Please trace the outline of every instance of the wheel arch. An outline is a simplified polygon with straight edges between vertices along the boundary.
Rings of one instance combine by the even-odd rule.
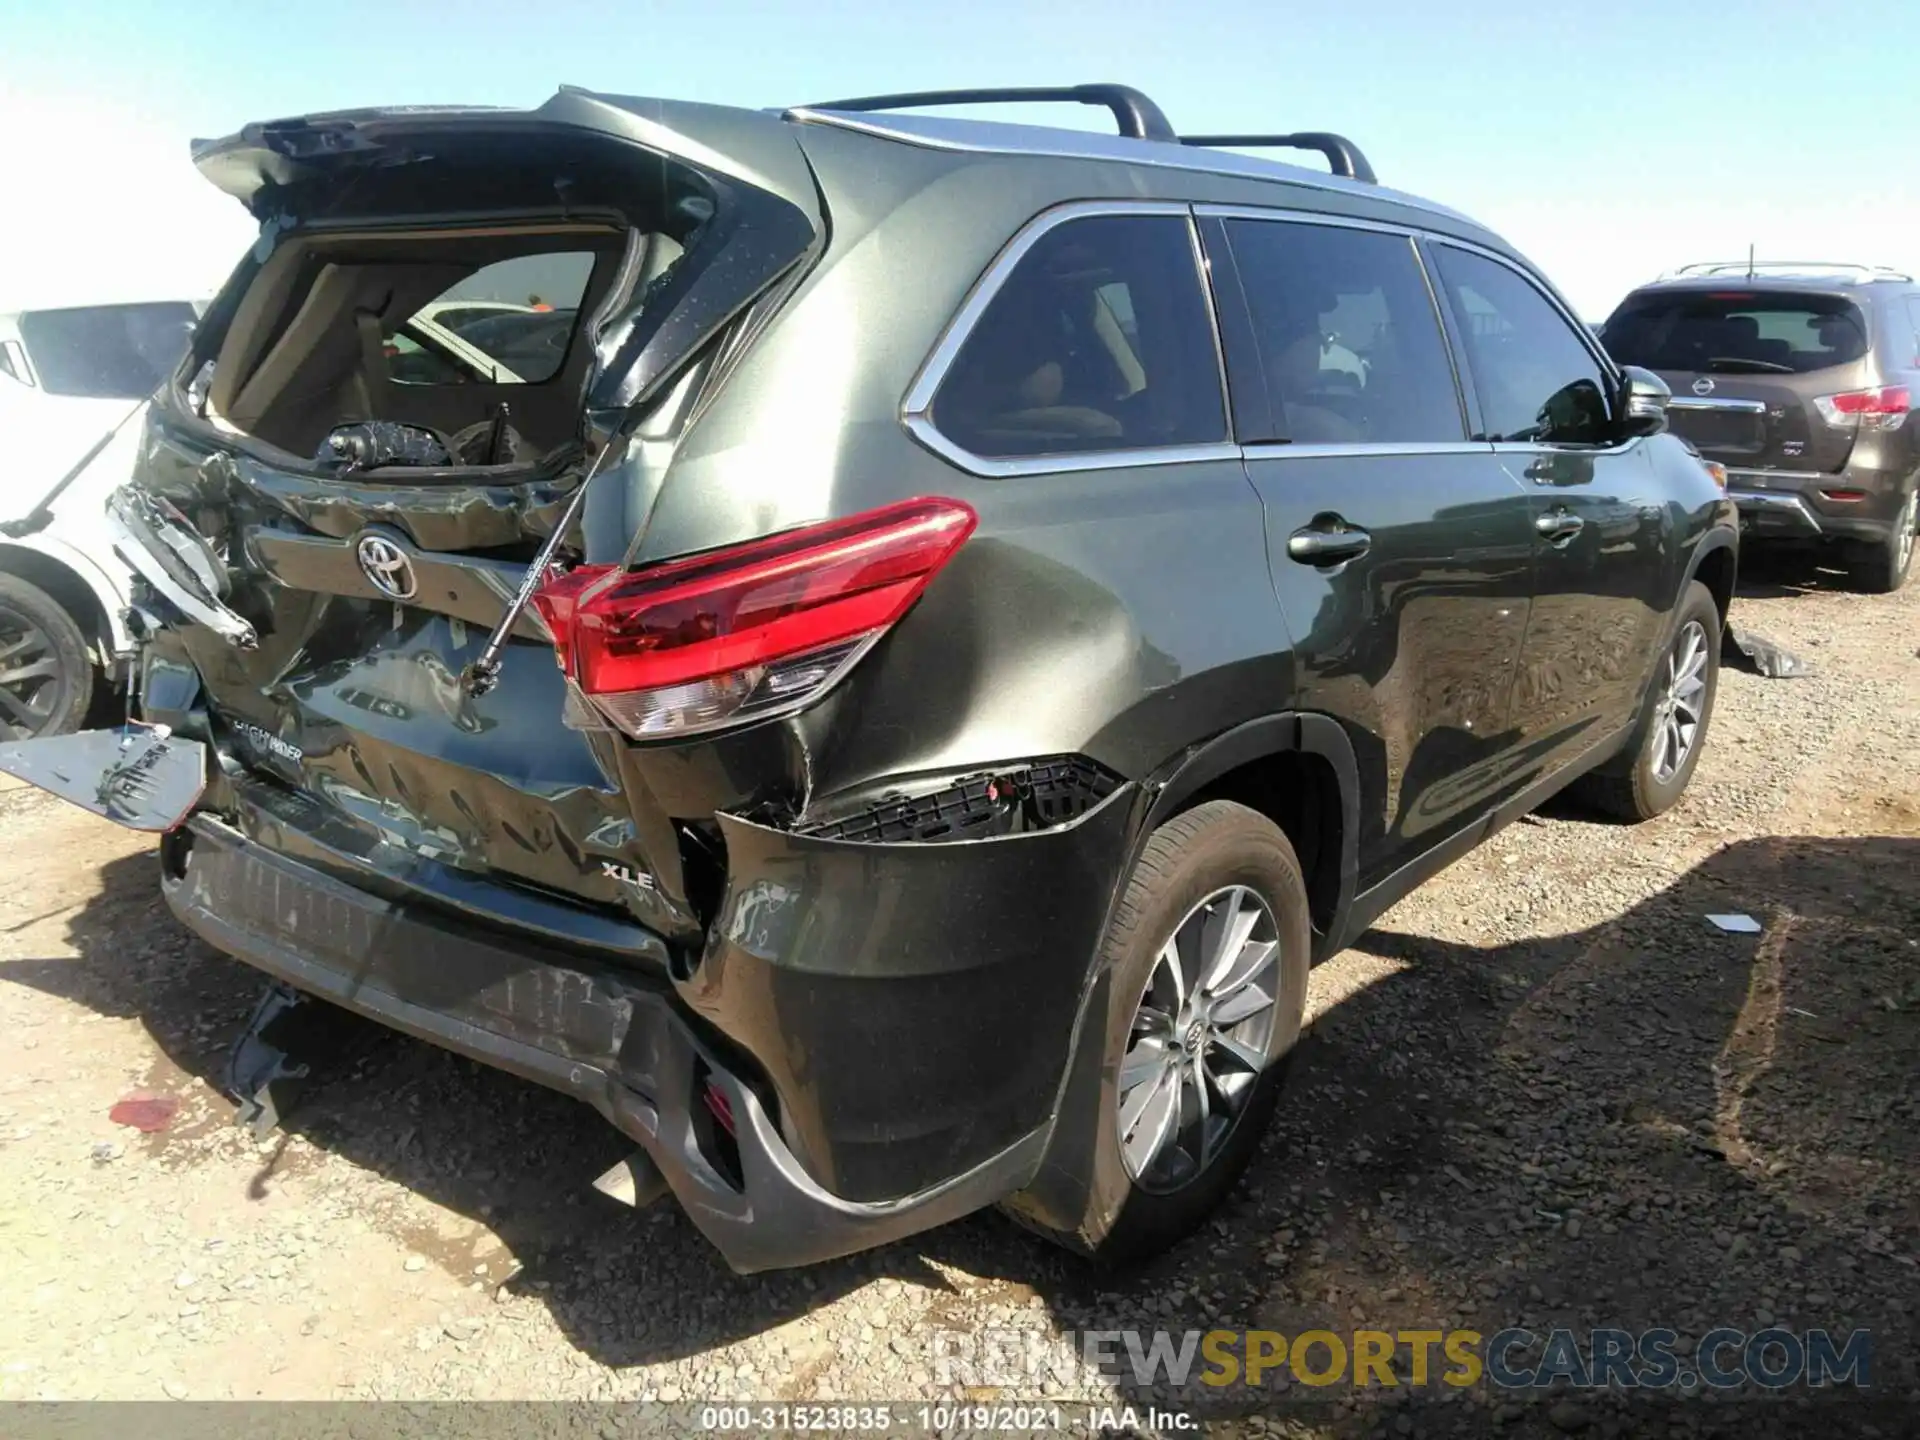
[[[65,608],[97,649],[97,658],[110,673],[113,660],[132,651],[133,642],[123,614],[127,598],[100,566],[82,552],[60,541],[37,537],[29,543],[0,542],[0,572],[11,574],[45,592]]]
[[[1339,930],[1358,888],[1359,768],[1351,741],[1339,721],[1319,713],[1283,712],[1245,722],[1183,752],[1148,783],[1152,796],[1136,841],[1136,851],[1157,826],[1188,809],[1212,799],[1232,799],[1267,816],[1287,834],[1307,880],[1318,960]]]
[[[1728,619],[1737,581],[1738,553],[1737,541],[1733,533],[1725,529],[1714,529],[1702,539],[1696,549],[1680,589],[1682,597],[1688,585],[1697,579],[1705,585],[1714,598],[1723,626]]]

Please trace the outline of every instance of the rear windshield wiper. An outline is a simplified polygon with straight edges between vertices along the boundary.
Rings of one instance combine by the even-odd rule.
[[[1798,373],[1792,365],[1746,357],[1710,357],[1703,368],[1720,373],[1751,373],[1794,374]]]

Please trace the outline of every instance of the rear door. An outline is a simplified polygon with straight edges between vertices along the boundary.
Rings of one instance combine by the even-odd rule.
[[[1263,506],[1274,585],[1295,640],[1301,707],[1339,717],[1354,741],[1362,773],[1361,884],[1372,885],[1483,814],[1503,791],[1515,740],[1508,723],[1509,697],[1529,612],[1532,568],[1531,500],[1521,483],[1503,470],[1487,444],[1470,440],[1441,322],[1414,240],[1406,233],[1359,224],[1218,209],[1205,215],[1221,306],[1238,436]]]
[[[1661,639],[1671,596],[1666,550],[1675,527],[1660,498],[1652,457],[1644,439],[1619,442],[1612,410],[1619,385],[1586,331],[1537,281],[1518,266],[1486,252],[1436,240],[1429,245],[1440,286],[1460,334],[1485,439],[1491,442],[1505,471],[1526,488],[1536,550],[1534,602],[1514,697],[1513,721],[1533,778],[1571,761],[1630,720]]]
[[[1874,385],[1869,321],[1864,310],[1845,294],[1734,286],[1659,288],[1629,296],[1604,329],[1607,350],[1617,362],[1658,372],[1672,388],[1671,428],[1709,457],[1735,469],[1755,471],[1763,489],[1769,472],[1806,475],[1839,473],[1853,450],[1856,429],[1823,421],[1818,400]]]

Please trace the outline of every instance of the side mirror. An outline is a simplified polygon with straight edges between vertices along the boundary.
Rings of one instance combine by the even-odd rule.
[[[1671,390],[1665,381],[1652,372],[1637,366],[1625,366],[1622,373],[1622,430],[1627,437],[1647,436],[1660,433],[1667,428]]]

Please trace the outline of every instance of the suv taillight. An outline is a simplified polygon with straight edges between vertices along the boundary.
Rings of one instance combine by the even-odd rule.
[[[1907,386],[1888,386],[1816,398],[1814,403],[1827,424],[1836,428],[1887,431],[1898,429],[1904,422],[1911,408],[1910,392]]]
[[[927,497],[628,572],[615,567],[583,567],[543,584],[533,598],[554,637],[560,663],[570,680],[610,722],[637,739],[673,738],[792,712],[822,696],[908,609],[976,527],[975,512],[956,500]]]

